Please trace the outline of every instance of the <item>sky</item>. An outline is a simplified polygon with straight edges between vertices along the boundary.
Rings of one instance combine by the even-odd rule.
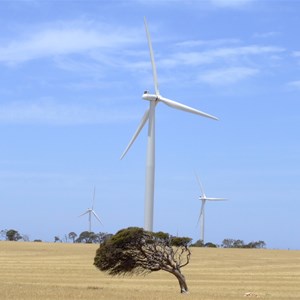
[[[205,240],[219,244],[226,238],[241,239],[246,242],[264,240],[268,248],[281,249],[300,249],[300,239],[297,231],[300,226],[300,142],[299,135],[300,117],[300,42],[298,35],[300,24],[300,1],[216,0],[165,1],[122,0],[106,1],[30,0],[8,1],[0,0],[0,15],[0,229],[15,229],[33,240],[54,241],[54,235],[62,238],[71,231],[79,233],[88,229],[88,217],[79,215],[92,205],[94,186],[96,190],[94,209],[104,225],[93,220],[92,231],[114,233],[122,228],[144,225],[145,172],[147,128],[142,131],[124,159],[120,157],[136,129],[149,103],[141,98],[144,91],[154,92],[151,65],[143,18],[147,18],[155,58],[160,93],[164,96],[218,117],[217,121],[173,109],[161,103],[156,107],[156,173],[154,215],[154,231],[164,231],[174,235],[193,237],[194,242],[200,238],[200,226],[197,222],[200,211],[200,189],[194,173],[199,175],[207,197],[227,197],[228,201],[206,203]]]

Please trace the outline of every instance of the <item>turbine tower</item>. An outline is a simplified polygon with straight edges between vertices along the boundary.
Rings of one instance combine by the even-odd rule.
[[[93,198],[92,207],[87,209],[84,213],[79,216],[80,217],[86,214],[90,215],[89,216],[89,232],[92,232],[92,227],[91,229],[92,221],[92,215],[102,224],[101,220],[100,219],[97,215],[95,211],[94,210],[95,194],[95,186],[94,189]]]
[[[148,231],[153,231],[153,217],[154,197],[155,175],[155,109],[157,104],[161,102],[173,108],[196,114],[205,117],[217,120],[217,118],[213,116],[190,107],[161,96],[159,91],[158,84],[157,75],[152,46],[150,36],[147,25],[146,18],[144,18],[145,29],[150,53],[150,57],[152,68],[155,94],[150,94],[146,90],[142,96],[142,99],[149,101],[149,109],[146,110],[138,127],[127,147],[121,156],[121,160],[124,157],[146,123],[148,121],[147,153],[146,162],[146,172],[145,195],[145,204],[144,211],[145,215],[144,224],[144,229]]]
[[[222,198],[215,198],[207,197],[205,193],[202,185],[199,178],[196,173],[196,175],[197,181],[200,187],[201,193],[201,194],[199,198],[202,202],[202,203],[198,220],[197,225],[200,221],[201,231],[201,239],[204,245],[204,238],[205,220],[205,207],[206,201],[224,201],[228,199]]]

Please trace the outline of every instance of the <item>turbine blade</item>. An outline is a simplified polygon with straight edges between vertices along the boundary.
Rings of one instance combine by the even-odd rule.
[[[82,214],[77,217],[80,217],[88,213],[90,211],[87,211]]]
[[[156,68],[152,46],[150,35],[147,24],[146,18],[144,16],[144,21],[145,27],[148,43],[150,53],[150,57],[151,61],[153,75],[154,85],[156,95],[159,95],[158,83],[157,76]]]
[[[203,214],[205,201],[202,201],[202,203],[199,216],[198,218],[197,225],[199,224],[202,214]]]
[[[195,175],[201,191],[202,196],[205,198],[206,198],[206,196],[202,185],[199,177],[197,173],[195,171]]]
[[[203,112],[185,105],[184,105],[180,103],[163,97],[159,97],[158,100],[173,108],[185,111],[191,113],[216,120],[218,120],[218,118],[209,114]]]
[[[229,199],[223,198],[206,198],[206,200],[213,201],[226,201]]]
[[[103,225],[100,219],[97,215],[94,210],[92,212],[96,219]]]
[[[126,154],[137,137],[144,126],[149,117],[149,113],[150,109],[148,109],[145,113],[137,129],[129,143],[125,150],[121,156],[120,159],[122,159]]]
[[[200,215],[203,215],[204,211],[205,204],[205,200],[203,201],[202,202],[202,203]]]

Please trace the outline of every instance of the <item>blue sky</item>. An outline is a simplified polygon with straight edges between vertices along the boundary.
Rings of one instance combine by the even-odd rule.
[[[154,229],[191,237],[195,240],[200,239],[200,230],[197,224],[201,203],[198,199],[200,192],[194,173],[197,172],[208,196],[229,198],[228,202],[206,203],[206,240],[220,244],[224,238],[242,239],[246,242],[264,240],[269,248],[300,249],[300,242],[297,231],[300,226],[300,184],[299,98],[300,90],[300,43],[298,39],[300,3],[296,1],[217,0],[197,1],[88,1],[25,1],[0,1],[0,155],[0,229],[14,228],[34,239],[53,241],[55,235],[62,237],[71,231],[79,233],[89,228],[87,218],[78,216],[91,206],[93,187],[97,187],[95,209],[104,225],[93,223],[93,230],[113,233],[119,229],[130,226],[143,226],[146,143],[146,127],[124,159],[119,159],[149,104],[140,98],[144,90],[154,91],[148,48],[143,21],[146,15],[154,49],[160,91],[162,95],[218,117],[219,122],[172,109],[160,103],[156,110],[156,177]]]

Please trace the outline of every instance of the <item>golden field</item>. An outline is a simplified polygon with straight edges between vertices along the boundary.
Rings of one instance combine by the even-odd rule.
[[[270,299],[275,300],[300,299],[300,251],[243,249],[214,249],[192,248],[191,263],[181,270],[186,278],[190,293],[186,295],[180,295],[177,279],[172,275],[162,271],[142,277],[135,276],[129,277],[111,277],[97,270],[93,265],[93,261],[98,245],[83,244],[14,242],[0,241],[0,300],[8,299],[29,300],[41,299],[45,300],[76,299],[109,299],[167,299],[171,300],[184,298],[201,300],[252,299]],[[244,295],[251,292],[250,296]]]

